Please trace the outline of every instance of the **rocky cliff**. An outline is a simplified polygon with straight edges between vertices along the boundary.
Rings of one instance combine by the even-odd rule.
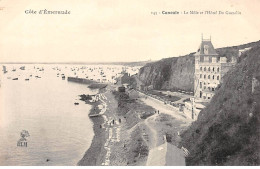
[[[161,60],[156,62],[150,63],[141,68],[138,74],[139,79],[146,85],[152,85],[156,89],[180,89],[188,91],[193,91],[193,86],[194,62],[193,53],[185,56],[163,59]]]
[[[193,91],[194,85],[194,66],[195,62],[194,57],[194,53],[192,53],[187,55],[178,57],[167,58],[156,62],[149,63],[140,69],[138,76],[139,80],[144,84],[148,86],[151,85],[156,89],[178,90]],[[256,41],[258,42],[254,42],[242,45],[222,48],[217,49],[217,53],[221,56],[226,56],[228,61],[231,59],[231,56],[238,56],[238,50],[244,48],[257,46],[260,42],[260,41]]]

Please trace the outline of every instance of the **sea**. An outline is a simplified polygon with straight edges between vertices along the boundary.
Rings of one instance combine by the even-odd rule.
[[[0,75],[0,165],[5,166],[43,166],[47,165],[56,166],[75,166],[90,146],[94,135],[93,128],[93,124],[88,115],[91,108],[91,106],[79,100],[79,95],[84,94],[96,94],[99,90],[90,90],[86,84],[81,84],[67,81],[67,76],[79,74],[83,75],[84,71],[82,67],[73,65],[37,64],[6,64],[7,74],[1,70]],[[21,139],[21,133],[24,129],[30,134],[26,138],[27,146],[17,146],[18,139]],[[62,78],[64,73],[65,79]],[[3,65],[0,65],[2,70]],[[80,103],[77,105],[74,103]]]

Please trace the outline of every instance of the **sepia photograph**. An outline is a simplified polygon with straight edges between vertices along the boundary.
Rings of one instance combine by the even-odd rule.
[[[260,0],[82,0],[0,0],[0,167],[7,166],[128,166],[136,167],[147,166],[260,166],[260,7]]]

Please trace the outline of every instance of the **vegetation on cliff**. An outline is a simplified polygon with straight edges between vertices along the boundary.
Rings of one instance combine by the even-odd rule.
[[[149,63],[140,69],[138,76],[139,80],[143,82],[146,86],[153,85],[154,89],[162,90],[166,89],[167,90],[178,90],[193,91],[194,85],[194,66],[195,62],[194,57],[194,52],[184,56],[168,58],[160,60],[155,62]],[[260,41],[256,41],[258,42],[254,42],[242,45],[222,48],[216,49],[217,53],[221,56],[226,56],[228,61],[230,61],[232,56],[238,56],[238,50],[259,45],[260,45]]]
[[[260,46],[256,46],[241,56],[238,63],[235,68],[231,70],[225,75],[222,83],[217,90],[209,105],[204,109],[200,113],[197,121],[192,124],[189,129],[182,134],[182,145],[190,151],[190,155],[186,159],[187,165],[259,165],[260,161],[259,156],[260,144],[259,140],[260,136],[260,86],[255,87],[254,93],[252,90],[252,81],[253,77],[260,81]]]
[[[143,135],[145,131],[141,128],[142,124],[142,121],[152,115],[155,110],[151,107],[140,102],[140,100],[132,99],[124,92],[119,92],[113,89],[112,93],[117,101],[117,109],[115,113],[122,120],[121,135],[121,142],[116,145],[113,149],[111,153],[117,154],[121,151],[123,153],[118,156],[114,155],[114,161],[123,161],[124,165],[132,166],[139,165],[145,165],[148,155],[149,149],[147,141]]]
[[[152,85],[156,89],[181,89],[189,91],[193,91],[193,85],[189,85],[194,82],[193,81],[194,67],[194,61],[193,54],[190,54],[185,56],[179,57],[174,57],[160,60],[160,61],[155,62],[147,64],[139,70],[138,77],[145,85]]]

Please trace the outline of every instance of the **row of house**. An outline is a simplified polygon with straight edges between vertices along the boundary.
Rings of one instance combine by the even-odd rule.
[[[137,91],[129,86],[128,84],[126,88],[126,86],[119,86],[118,88],[118,92],[125,93],[129,96],[130,99],[138,99],[139,98],[139,94],[138,91]]]

